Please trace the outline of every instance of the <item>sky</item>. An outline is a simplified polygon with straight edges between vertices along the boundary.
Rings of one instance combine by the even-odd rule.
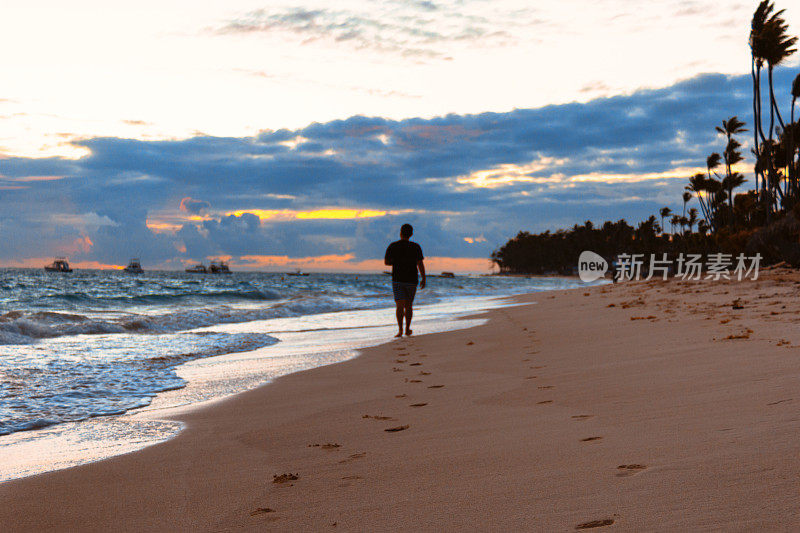
[[[229,259],[234,269],[381,270],[383,252],[403,222],[411,222],[432,270],[487,271],[491,252],[518,232],[564,228],[588,220],[642,220],[665,205],[681,210],[680,196],[687,177],[704,168],[705,156],[724,147],[713,128],[733,114],[750,123],[749,21],[757,2],[688,0],[642,3],[623,0],[540,2],[510,0],[236,1],[6,1],[0,9],[0,70],[0,262],[0,266],[39,266],[62,254],[79,267],[112,267],[140,256],[146,268],[176,269],[213,258]],[[776,73],[776,85],[788,114],[788,88],[799,67],[795,57]],[[781,1],[792,33],[800,33],[800,9]]]

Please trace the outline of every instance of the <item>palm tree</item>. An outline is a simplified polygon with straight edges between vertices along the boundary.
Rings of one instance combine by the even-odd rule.
[[[668,207],[662,207],[659,212],[661,216],[661,224],[662,232],[665,228],[664,221],[665,218],[670,216],[672,212],[670,208]]]
[[[796,101],[800,96],[800,74],[798,74],[793,81],[791,91],[792,98],[791,103],[791,110],[789,136],[789,147],[788,151],[789,163],[789,179],[792,184],[792,195],[796,198],[799,192],[797,185],[798,175],[797,177],[798,170],[794,161],[795,146],[794,139],[794,133],[798,126],[795,122],[794,117],[794,113]]]
[[[731,225],[733,222],[733,201],[732,188],[741,184],[730,186],[737,181],[732,178],[732,166],[743,160],[740,150],[741,144],[732,136],[747,131],[744,127],[745,123],[739,121],[737,116],[733,116],[727,120],[722,120],[722,127],[717,126],[716,131],[725,136],[727,140],[727,144],[722,156],[725,162],[726,176],[722,180],[723,186],[728,192],[730,219]]]
[[[692,196],[693,196],[691,192],[687,190],[682,194],[683,204],[683,215],[685,218],[686,210],[686,204],[691,200]]]
[[[773,153],[763,154],[765,150],[771,150],[775,131],[775,118],[784,130],[785,128],[774,94],[773,73],[775,68],[797,51],[793,47],[798,38],[787,35],[788,25],[782,17],[784,10],[774,12],[774,4],[769,0],[763,0],[756,9],[751,24],[750,42],[751,52],[751,74],[753,78],[754,97],[753,101],[754,113],[754,134],[755,142],[754,151],[757,161],[764,160],[768,165],[761,165],[756,174],[766,190],[777,187],[778,193],[782,196],[779,185],[780,179],[776,171]],[[768,135],[764,135],[762,124],[760,73],[765,62],[768,68],[769,98],[770,118]],[[774,195],[766,193],[767,217],[770,216]],[[764,146],[767,139],[771,142]]]
[[[761,139],[765,138],[761,126],[762,122],[761,113],[761,70],[763,66],[765,54],[764,36],[763,31],[775,6],[768,0],[762,0],[758,6],[751,21],[751,30],[749,40],[751,51],[751,73],[753,88],[753,98],[752,102],[754,119],[754,156],[759,160]],[[756,171],[756,190],[759,191],[759,180],[765,186],[762,174]]]
[[[698,212],[696,208],[691,208],[689,211],[689,216],[687,221],[689,228],[689,232],[692,233],[694,224],[698,222]]]
[[[698,199],[704,219],[708,222],[710,215],[703,196],[703,193],[707,193],[706,184],[706,178],[702,173],[698,173],[689,178],[689,185],[684,188],[687,190],[694,193]]]
[[[672,230],[672,234],[674,235],[675,231],[675,226],[679,224],[681,216],[680,218],[677,214],[673,214],[670,219],[670,222]]]

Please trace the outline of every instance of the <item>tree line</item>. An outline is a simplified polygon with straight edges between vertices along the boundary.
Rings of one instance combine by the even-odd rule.
[[[795,121],[795,107],[800,94],[800,73],[795,77],[788,95],[775,91],[773,71],[796,52],[797,37],[789,35],[783,10],[776,10],[772,0],[762,0],[753,14],[750,35],[753,122],[751,127],[735,115],[724,120],[714,129],[721,138],[721,150],[707,155],[704,171],[690,176],[681,197],[682,203],[680,213],[667,205],[634,228],[623,219],[596,227],[589,221],[566,230],[536,234],[521,232],[491,254],[491,259],[503,273],[567,273],[574,268],[581,250],[592,250],[609,258],[621,253],[666,253],[670,256],[686,253],[760,253],[766,263],[786,262],[800,267],[800,120]],[[736,192],[745,183],[742,135],[752,132],[753,189]],[[781,112],[779,102],[788,101],[790,112],[788,124]],[[700,209],[686,207],[695,198]]]

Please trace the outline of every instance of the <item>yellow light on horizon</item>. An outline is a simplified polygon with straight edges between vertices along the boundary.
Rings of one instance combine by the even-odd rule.
[[[296,218],[301,219],[351,219],[364,218],[381,217],[386,215],[387,211],[371,210],[341,209],[323,209],[311,211],[301,211],[296,213]]]

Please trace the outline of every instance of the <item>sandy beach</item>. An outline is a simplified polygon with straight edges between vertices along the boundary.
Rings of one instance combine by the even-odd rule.
[[[0,522],[4,531],[180,531],[273,530],[434,531],[477,530],[573,531],[583,529],[617,531],[794,530],[799,527],[800,450],[798,406],[800,385],[799,274],[774,269],[753,282],[643,282],[527,295],[516,299],[523,305],[490,311],[485,325],[465,330],[407,338],[364,350],[357,359],[290,375],[210,407],[179,416],[188,428],[168,442],[105,461],[0,484]]]

